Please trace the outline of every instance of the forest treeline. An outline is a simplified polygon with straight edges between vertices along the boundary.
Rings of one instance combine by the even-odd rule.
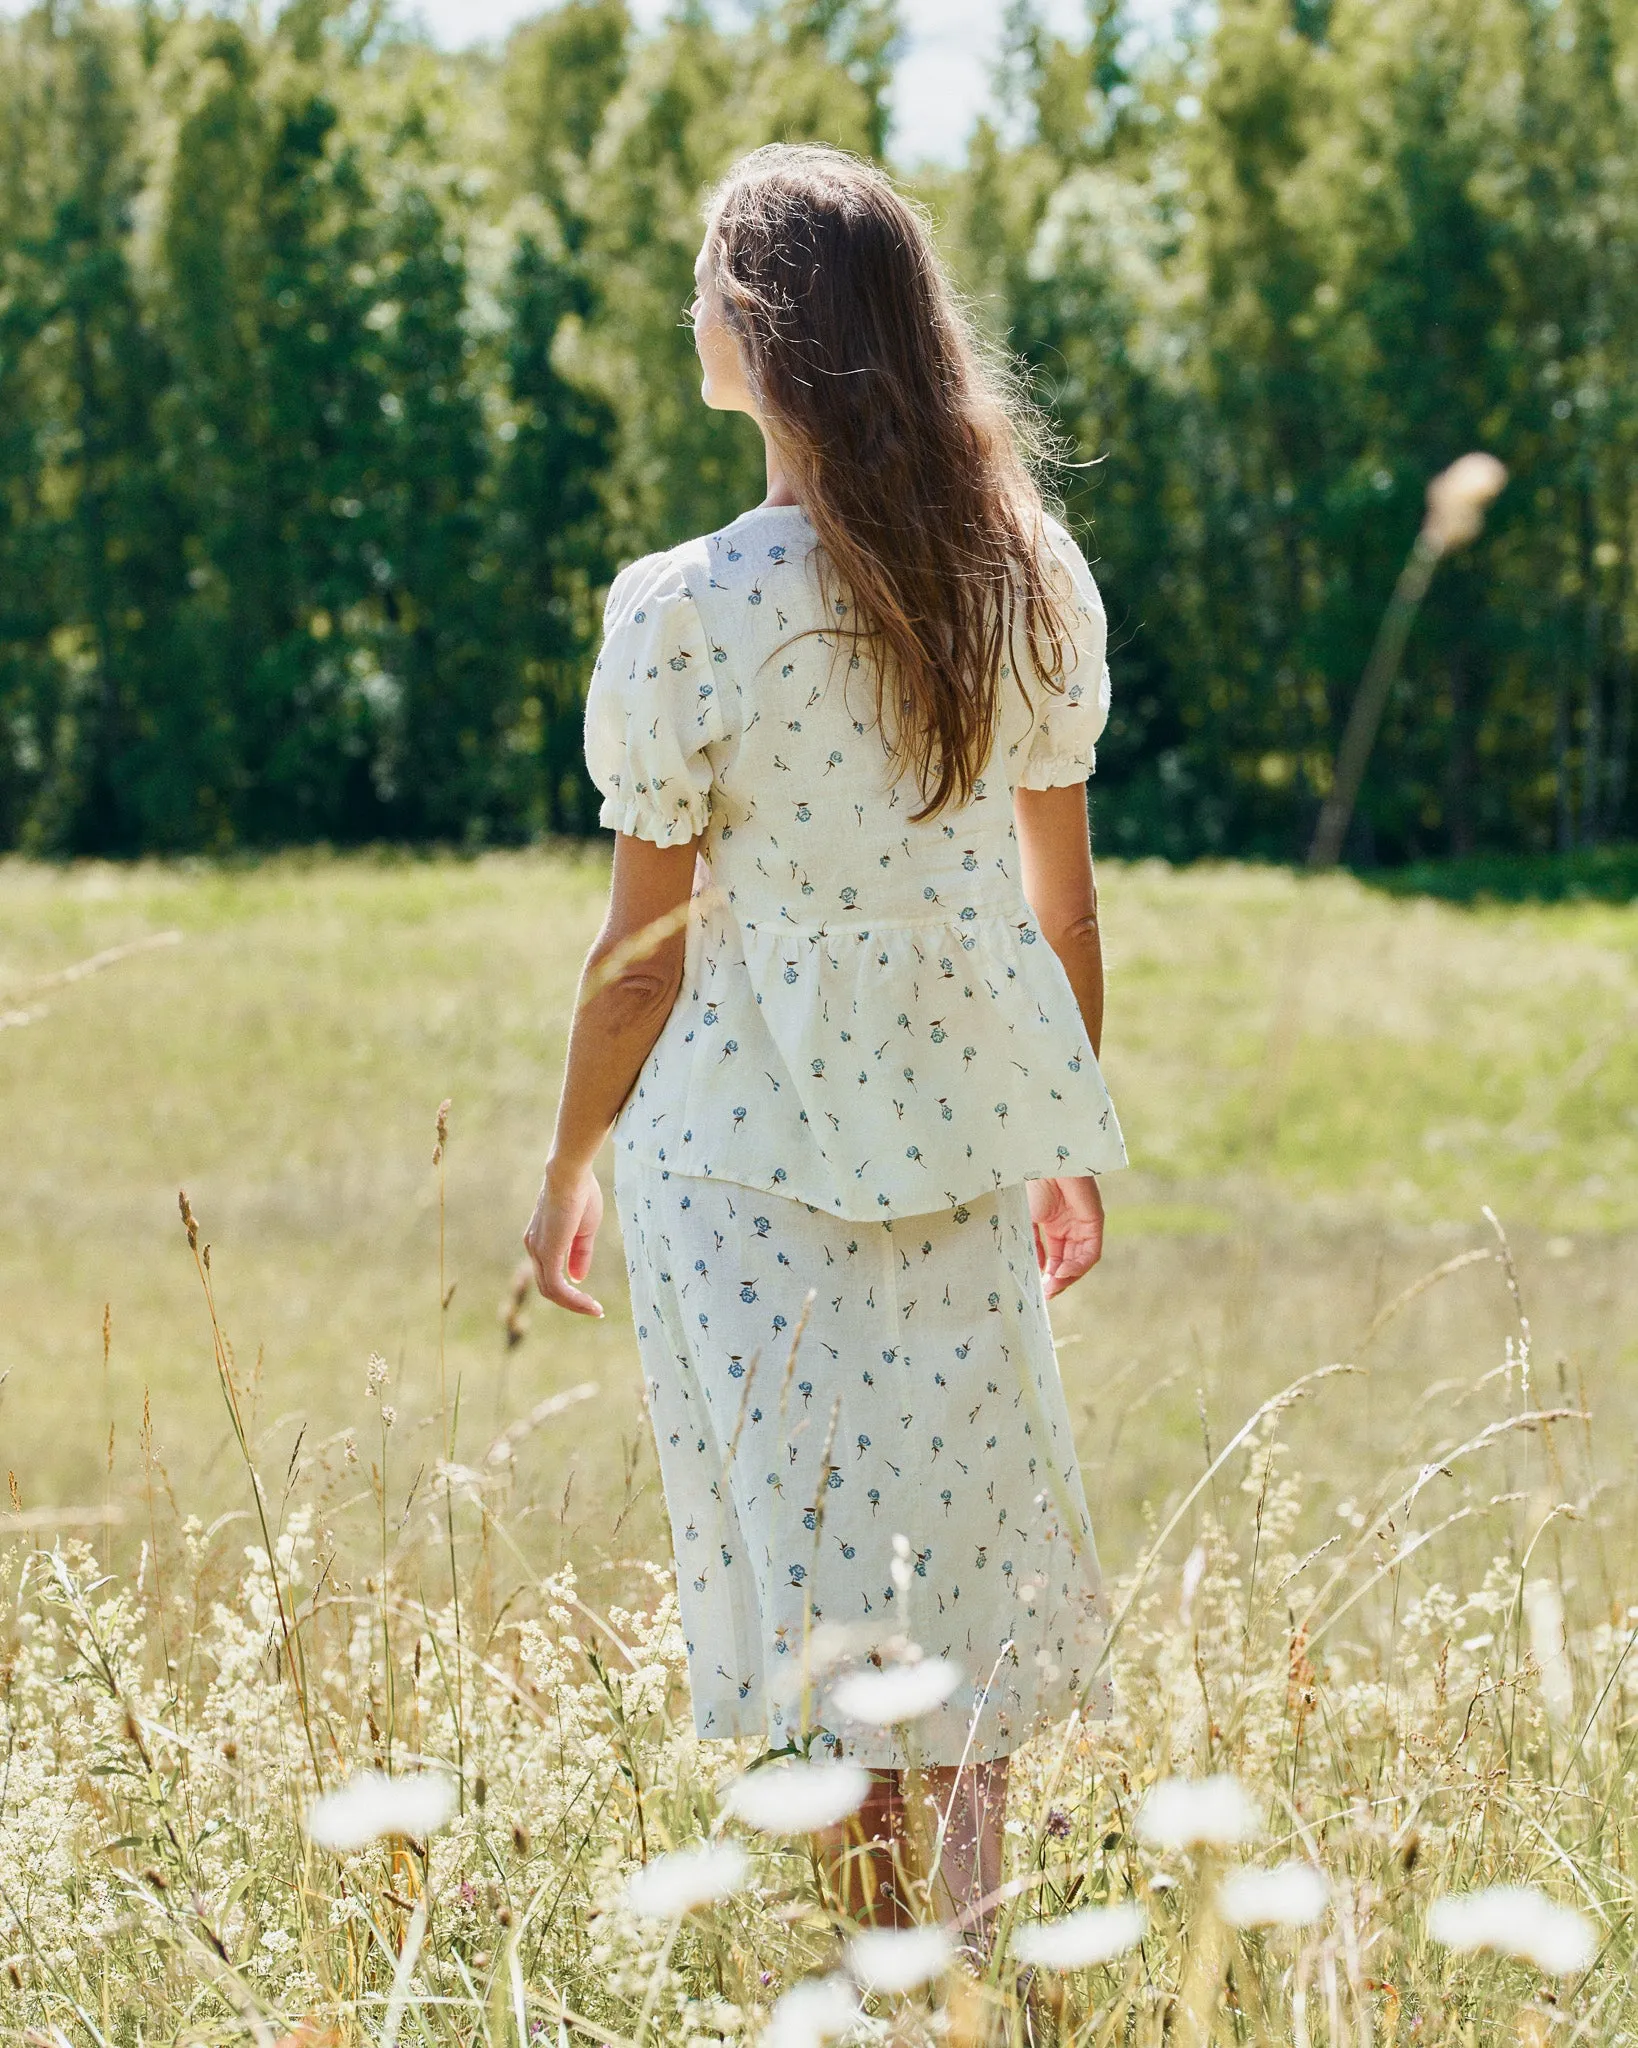
[[[748,423],[703,411],[684,317],[703,189],[735,153],[771,137],[819,138],[883,155],[898,34],[890,0],[763,0],[725,27],[698,3],[639,35],[620,0],[567,0],[519,29],[498,56],[439,55],[377,5],[294,0],[280,11],[53,0],[0,27],[0,847],[113,855],[387,838],[480,844],[590,826],[579,712],[605,586],[620,561],[710,527],[760,497],[760,447]],[[1091,0],[1085,36],[1063,44],[1014,0],[995,119],[977,126],[961,165],[914,178],[980,318],[1026,362],[1065,451],[1054,485],[1100,573],[1113,625],[1114,712],[1096,787],[1097,838],[1111,852],[1295,854],[1307,841],[1348,704],[1435,469],[1470,446],[1495,450],[1512,474],[1481,542],[1442,569],[1408,646],[1348,848],[1358,861],[1591,845],[1634,835],[1635,439],[1638,435],[1638,0],[1223,0],[1169,37],[1132,27],[1117,0]]]

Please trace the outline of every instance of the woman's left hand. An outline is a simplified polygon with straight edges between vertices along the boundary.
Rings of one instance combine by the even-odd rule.
[[[576,1313],[601,1319],[602,1305],[577,1285],[589,1272],[596,1235],[603,1216],[603,1195],[595,1173],[589,1166],[569,1176],[556,1175],[548,1166],[524,1240],[541,1294],[550,1302]]]

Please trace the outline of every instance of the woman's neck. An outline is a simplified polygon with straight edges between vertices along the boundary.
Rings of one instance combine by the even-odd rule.
[[[762,506],[767,509],[798,505],[800,501],[787,473],[782,457],[772,436],[762,427],[765,451],[767,490]]]

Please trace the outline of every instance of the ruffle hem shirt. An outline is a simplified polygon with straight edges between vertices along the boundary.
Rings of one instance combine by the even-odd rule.
[[[586,756],[606,827],[663,846],[702,839],[681,994],[615,1125],[615,1144],[680,1175],[727,1180],[860,1220],[924,1214],[1030,1178],[1104,1171],[1126,1163],[1121,1132],[1065,971],[1038,928],[1021,888],[1011,790],[1081,783],[1091,773],[1109,702],[1104,609],[1084,557],[1060,525],[1046,524],[1073,631],[1062,692],[1005,668],[997,746],[969,804],[918,824],[915,785],[895,780],[875,715],[874,679],[848,647],[845,599],[824,599],[807,515],[784,507],[755,509],[717,532],[630,564],[613,582],[586,708]]]

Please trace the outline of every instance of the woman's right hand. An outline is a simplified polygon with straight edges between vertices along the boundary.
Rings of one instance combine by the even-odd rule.
[[[1084,1275],[1101,1258],[1104,1232],[1104,1212],[1100,1188],[1095,1175],[1047,1178],[1026,1183],[1036,1249],[1046,1298],[1050,1300]]]
[[[548,1166],[524,1240],[541,1294],[550,1302],[579,1314],[601,1318],[602,1305],[575,1283],[584,1280],[590,1268],[595,1239],[603,1214],[603,1197],[595,1172],[589,1167],[566,1175]]]

